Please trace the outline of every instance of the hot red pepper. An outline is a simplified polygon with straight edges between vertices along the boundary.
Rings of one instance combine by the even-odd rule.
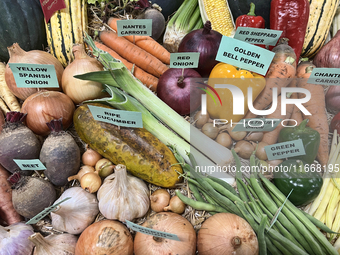
[[[265,21],[263,17],[255,15],[255,5],[254,3],[250,3],[250,8],[249,13],[244,15],[238,16],[235,22],[236,29],[238,27],[244,27],[261,28],[265,28]],[[265,48],[265,46],[263,45],[259,45],[255,44],[255,45]]]
[[[293,48],[298,59],[299,59],[302,49],[306,32],[309,17],[309,13],[310,9],[308,0],[272,0],[271,4],[270,17],[270,29],[279,30],[283,32],[280,38],[289,38],[288,44]]]

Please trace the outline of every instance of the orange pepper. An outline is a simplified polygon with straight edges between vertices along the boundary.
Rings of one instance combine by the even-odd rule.
[[[248,87],[252,87],[252,101],[254,101],[264,88],[266,83],[265,78],[259,74],[253,73],[249,71],[237,68],[229,64],[223,63],[218,63],[212,70],[209,77],[208,84],[209,85],[215,88],[215,84],[228,84],[233,85],[241,89],[243,93],[244,97],[244,114],[233,115],[233,96],[230,90],[225,88],[217,88],[216,91],[220,97],[222,102],[222,106],[219,101],[207,96],[207,110],[209,114],[212,119],[223,119],[228,121],[229,124],[231,120],[234,123],[240,121],[244,116],[248,110]]]

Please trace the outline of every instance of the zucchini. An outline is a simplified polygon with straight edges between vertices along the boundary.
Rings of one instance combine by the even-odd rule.
[[[87,0],[65,0],[66,8],[56,11],[51,17],[48,23],[45,22],[47,37],[47,42],[50,49],[51,54],[55,56],[62,64],[65,67],[73,61],[72,48],[74,44],[82,44],[85,42],[83,40],[84,32],[87,32]]]
[[[81,140],[88,144],[90,147],[115,164],[122,164],[126,165],[128,171],[135,176],[155,185],[166,188],[171,188],[181,181],[179,177],[179,173],[183,173],[182,169],[171,150],[157,138],[144,128],[131,128],[121,127],[108,123],[95,120],[86,104],[85,104],[78,107],[75,112],[73,118],[75,129]],[[95,103],[90,104],[113,109],[112,107],[103,104]]]
[[[301,56],[305,58],[310,58],[316,55],[316,54],[322,47],[325,43],[334,17],[339,4],[339,0],[309,0],[310,6],[310,11],[309,18],[302,51]]]

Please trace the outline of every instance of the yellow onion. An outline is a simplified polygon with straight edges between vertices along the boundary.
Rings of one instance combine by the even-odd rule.
[[[21,113],[27,113],[26,119],[26,123],[27,127],[31,129],[34,133],[43,136],[47,136],[51,131],[46,123],[47,123],[54,119],[58,119],[62,118],[63,129],[67,129],[72,123],[73,119],[73,114],[75,110],[74,104],[70,98],[62,92],[54,91],[50,91],[42,90],[44,91],[39,91],[29,96],[24,102],[22,106]]]
[[[76,245],[75,255],[93,255],[97,254],[118,255],[134,255],[133,248],[133,239],[128,229],[125,225],[118,221],[110,220],[105,219],[94,223],[87,227],[81,234]]]
[[[251,255],[258,255],[259,251],[257,236],[247,221],[237,215],[229,213],[218,213],[205,220],[198,233],[197,240],[197,250],[200,255],[220,254]]]
[[[161,212],[156,214],[155,214],[145,221],[142,226],[155,230],[170,233],[177,235],[180,240],[181,241],[177,241],[149,235],[139,232],[136,233],[134,243],[134,247],[135,255],[167,254],[179,254],[192,255],[196,254],[196,233],[193,226],[187,219],[180,215],[175,213],[169,212]],[[224,254],[222,253],[210,253],[213,254]]]
[[[14,43],[13,45],[7,48],[9,53],[10,58],[8,63],[16,63],[35,64],[54,65],[59,85],[59,88],[44,88],[47,90],[61,91],[62,73],[63,75],[64,68],[60,62],[54,56],[47,52],[39,50],[24,51],[19,45],[18,43]],[[8,86],[12,93],[21,100],[25,100],[25,99],[39,90],[39,88],[33,88],[17,87],[12,71],[7,63],[5,73],[5,79]]]
[[[104,70],[102,64],[96,59],[91,57],[87,55],[82,44],[75,44],[72,49],[75,58],[73,62],[66,67],[62,77],[62,86],[64,93],[68,95],[76,105],[84,101],[103,97],[107,94],[102,91],[103,87],[101,83],[87,80],[83,80],[75,78],[73,76],[82,74],[90,72],[100,71]]]

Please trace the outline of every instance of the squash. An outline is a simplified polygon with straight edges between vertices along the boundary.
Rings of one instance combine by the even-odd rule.
[[[84,32],[87,32],[87,27],[88,23],[87,16],[87,0],[64,0],[66,8],[56,11],[51,17],[48,23],[45,23],[47,34],[47,41],[52,55],[54,55],[61,63],[65,67],[73,61],[74,57],[72,53],[72,48],[74,44],[83,44]]]
[[[334,17],[339,4],[339,0],[321,0],[315,1],[309,0],[310,6],[310,13],[302,51],[301,56],[305,58],[311,58],[315,56],[318,51],[322,48],[326,40]]]
[[[7,48],[17,42],[25,51],[34,50],[43,50],[47,46],[46,37],[46,32],[44,24],[44,15],[39,0],[1,0],[0,31],[0,61],[8,62],[9,56]]]
[[[121,127],[101,121],[96,121],[93,117],[87,105],[85,104],[78,107],[74,114],[73,119],[75,130],[82,141],[89,145],[90,148],[96,151],[104,157],[108,159],[116,165],[121,164],[125,165],[128,171],[135,176],[158,186],[168,188],[173,188],[180,181],[179,174],[184,172],[170,149],[157,138],[144,128],[133,128]],[[95,103],[90,103],[93,105],[114,109],[104,104]]]

